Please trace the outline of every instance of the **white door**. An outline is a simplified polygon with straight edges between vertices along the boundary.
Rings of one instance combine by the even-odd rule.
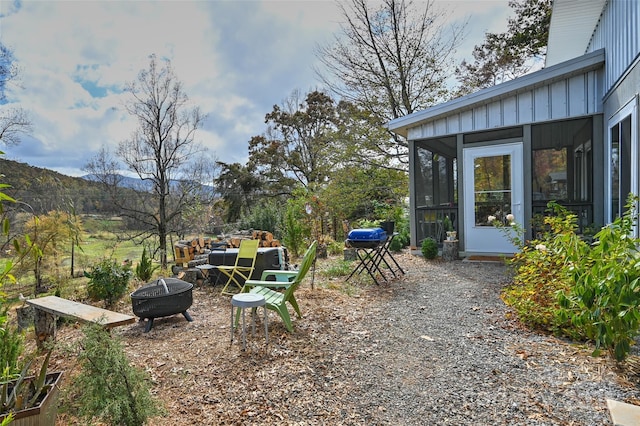
[[[522,226],[524,221],[523,202],[523,164],[522,143],[511,143],[506,144],[464,149],[463,155],[464,167],[464,224],[465,252],[488,253],[513,253],[517,250],[505,233],[489,222],[490,218],[507,222],[507,216],[512,214],[516,222]]]

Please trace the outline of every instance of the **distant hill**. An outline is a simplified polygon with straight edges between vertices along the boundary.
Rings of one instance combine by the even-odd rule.
[[[44,213],[58,209],[67,210],[72,203],[78,214],[111,214],[115,213],[113,206],[101,185],[95,178],[88,175],[81,177],[71,177],[52,170],[36,167],[27,164],[0,158],[0,182],[11,185],[5,192],[12,197],[26,204],[37,213]],[[123,187],[140,191],[149,191],[151,188],[149,184],[139,179],[119,175]],[[213,187],[202,185],[202,190],[209,193]],[[180,182],[174,181],[175,186]]]
[[[68,176],[49,169],[39,168],[28,164],[0,158],[0,174],[3,175],[0,182],[10,185],[4,192],[21,202],[27,205],[37,213],[42,213],[57,209],[68,210],[71,202],[78,213],[107,214],[113,213],[111,203],[109,203],[100,184],[82,178]]]

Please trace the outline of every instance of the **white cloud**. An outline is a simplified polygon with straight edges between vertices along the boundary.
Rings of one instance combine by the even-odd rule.
[[[175,72],[194,105],[198,105],[208,118],[202,130],[196,134],[196,139],[215,153],[222,162],[245,162],[249,138],[265,131],[264,116],[296,89],[305,92],[320,86],[312,69],[315,63],[314,46],[330,40],[342,19],[334,0],[189,1],[25,1],[0,0],[0,41],[13,49],[20,66],[24,89],[10,92],[11,99],[31,112],[35,131],[17,147],[5,147],[9,158],[75,175],[82,175],[81,167],[105,144],[114,148],[119,141],[129,137],[136,124],[122,107],[127,94],[121,92],[125,84],[134,80],[139,71],[148,67],[150,54],[171,59]],[[506,24],[507,0],[437,1],[438,6],[447,6],[456,19],[473,13],[469,27],[474,36],[463,46],[469,55],[472,46],[482,41],[485,30]]]

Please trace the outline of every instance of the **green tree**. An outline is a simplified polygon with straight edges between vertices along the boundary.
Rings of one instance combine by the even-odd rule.
[[[150,417],[161,414],[162,409],[150,394],[149,378],[145,371],[130,364],[127,358],[120,340],[97,324],[87,324],[82,329],[84,335],[79,344],[78,358],[80,363],[80,373],[73,378],[73,385],[69,389],[67,395],[69,401],[67,405],[69,409],[83,418],[88,424],[100,420],[110,425],[143,426]]]
[[[487,33],[483,44],[475,46],[473,53],[474,63],[463,61],[456,70],[456,75],[460,85],[457,92],[460,96],[516,78],[529,72],[534,64],[533,59],[539,59],[545,55],[551,18],[552,0],[509,0],[509,6],[515,10],[515,17],[509,19],[507,30],[503,33]]]
[[[127,90],[131,97],[126,106],[127,112],[138,120],[138,127],[129,139],[119,144],[116,154],[126,169],[132,172],[140,178],[141,184],[137,192],[127,191],[121,184],[122,177],[118,173],[120,162],[104,149],[86,165],[85,169],[102,182],[110,195],[110,199],[119,209],[120,213],[141,227],[141,235],[157,237],[161,264],[164,269],[167,265],[167,240],[170,233],[180,226],[179,219],[184,208],[190,205],[194,199],[207,200],[212,199],[212,188],[202,185],[213,180],[211,175],[215,159],[206,157],[204,150],[195,140],[195,133],[205,118],[197,107],[190,107],[188,98],[169,61],[165,61],[164,66],[160,67],[156,58],[152,54],[148,69],[140,71],[136,81],[129,83]]]
[[[44,277],[44,272],[49,269],[59,266],[58,259],[60,260],[63,243],[70,241],[75,237],[75,233],[81,225],[79,218],[72,218],[68,213],[59,211],[52,211],[45,215],[35,216],[28,221],[25,226],[25,232],[29,241],[33,243],[33,248],[31,251],[31,256],[24,261],[22,267],[32,269],[36,281],[35,290],[36,294],[45,292],[47,288]]]
[[[254,204],[255,200],[263,185],[259,176],[255,175],[248,166],[244,166],[238,163],[228,164],[218,162],[221,169],[220,175],[215,179],[215,185],[222,198],[224,205],[224,218],[226,222],[235,222],[246,213],[247,213]]]
[[[274,105],[272,112],[266,114],[265,121],[269,127],[266,135],[253,137],[249,143],[249,155],[248,168],[262,177],[270,194],[290,194],[295,186],[312,187],[326,180],[335,164],[337,150],[334,136],[338,127],[339,117],[334,100],[326,94],[318,91],[312,91],[302,100],[299,92],[295,91],[282,106]]]

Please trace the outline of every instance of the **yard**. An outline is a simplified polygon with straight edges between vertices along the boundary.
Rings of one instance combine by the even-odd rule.
[[[376,286],[364,280],[344,284],[344,277],[329,279],[321,273],[337,260],[320,261],[312,290],[308,278],[297,295],[304,318],[294,320],[295,332],[287,333],[279,317],[269,312],[269,343],[266,347],[261,320],[244,353],[238,339],[230,346],[230,298],[219,294],[220,287],[196,288],[190,313],[194,320],[190,323],[181,315],[156,320],[153,330],[145,334],[141,322],[113,330],[123,341],[130,361],[150,373],[153,392],[167,410],[166,416],[152,419],[152,425],[285,424],[511,424],[609,424],[606,397],[628,402],[639,401],[637,379],[605,357],[593,358],[589,347],[534,333],[518,325],[498,296],[508,279],[504,266],[496,263],[438,262],[403,253],[397,257],[407,274],[400,279]],[[66,370],[65,387],[75,368],[75,361],[57,349],[51,370]],[[67,323],[58,330],[58,342],[68,343],[80,337],[79,328]],[[61,412],[57,425],[81,424]],[[115,310],[131,313],[130,301],[123,300]]]

